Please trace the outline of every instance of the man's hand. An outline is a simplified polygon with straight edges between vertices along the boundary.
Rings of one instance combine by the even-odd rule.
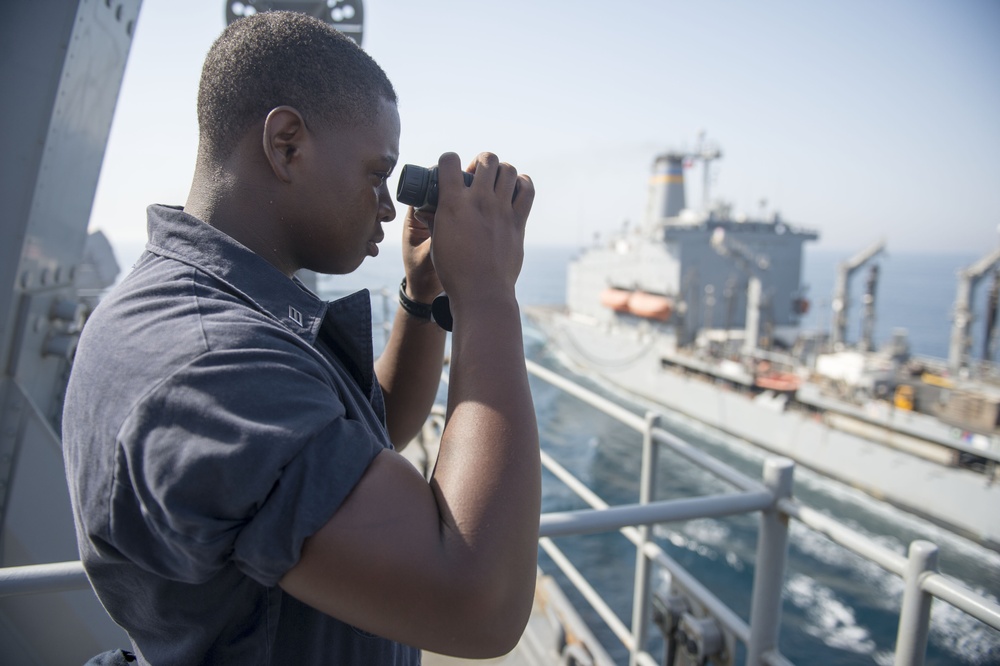
[[[441,155],[438,166],[439,200],[433,225],[432,253],[437,273],[451,299],[453,312],[459,311],[466,301],[513,297],[515,283],[522,265],[525,225],[534,197],[534,186],[529,177],[518,174],[513,165],[502,163],[493,153],[480,153],[466,171],[474,173],[473,185],[465,187],[458,156],[453,153]]]
[[[404,224],[402,249],[404,270],[407,280],[407,291],[410,298],[421,303],[430,303],[443,289],[431,258],[431,231],[434,220],[434,211],[417,211],[411,205],[407,211]]]

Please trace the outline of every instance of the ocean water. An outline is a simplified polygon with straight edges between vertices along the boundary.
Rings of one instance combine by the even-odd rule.
[[[783,600],[780,650],[796,665],[892,664],[902,581],[793,521]],[[611,504],[637,502],[641,440],[636,433],[532,377],[532,386],[543,448]],[[914,539],[926,539],[940,546],[940,570],[996,601],[1000,593],[1000,555],[840,484],[798,468],[794,492],[797,499],[835,517],[901,554]],[[946,356],[957,270],[977,259],[970,255],[899,255],[884,258],[878,294],[876,342],[885,342],[895,328],[907,328],[912,352],[937,357]],[[757,524],[753,515],[656,526],[653,537],[673,557],[744,618],[748,617],[755,556]],[[557,538],[558,544],[627,625],[630,621],[635,549],[620,534]],[[934,601],[927,665],[1000,664],[1000,633],[942,602]],[[372,296],[377,321],[392,311],[402,271],[399,248],[389,245],[352,275],[320,278],[320,292],[328,298],[361,288],[388,294],[386,309],[380,296]],[[517,294],[522,305],[564,303],[566,263],[578,252],[572,247],[528,248]],[[765,455],[754,447],[678,415],[666,413],[666,428],[747,474],[758,479]],[[803,328],[827,329],[835,266],[847,256],[807,251],[803,282],[809,285],[813,308],[803,323]],[[659,498],[702,495],[725,487],[707,473],[681,460],[662,454],[659,469]],[[554,576],[617,664],[628,664],[627,651],[542,552],[539,565]],[[545,366],[572,375],[539,331],[525,321],[526,356]],[[543,511],[585,508],[561,483],[546,473],[543,480]],[[640,414],[650,407],[583,375],[575,379]],[[860,272],[854,285],[848,338],[856,341],[860,330],[860,290],[865,278]],[[981,346],[986,284],[977,293],[976,350]],[[662,654],[662,642],[653,630],[650,646],[654,656]],[[135,247],[119,256],[123,267],[132,264]],[[383,341],[381,328],[375,326],[376,349]]]

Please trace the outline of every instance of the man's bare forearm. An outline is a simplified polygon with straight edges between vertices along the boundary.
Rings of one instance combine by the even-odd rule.
[[[419,432],[431,409],[440,383],[446,334],[438,325],[431,321],[414,317],[400,308],[396,314],[390,337],[383,353],[376,363],[376,372],[385,397],[388,434],[395,447],[400,450]]]
[[[536,570],[538,527],[540,504],[540,468],[537,428],[524,360],[520,320],[516,301],[511,297],[500,302],[480,303],[456,314],[456,326],[452,342],[452,365],[449,389],[449,414],[432,483],[441,511],[442,535],[447,545],[472,555],[483,575],[495,580],[497,607],[511,610],[509,599],[518,599],[516,607],[528,617]]]

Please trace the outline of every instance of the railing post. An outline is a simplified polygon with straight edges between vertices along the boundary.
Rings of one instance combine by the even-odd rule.
[[[382,321],[383,349],[388,345],[388,339],[391,331],[392,321],[390,318],[390,298],[395,294],[384,286],[381,290],[382,302]]]
[[[640,525],[638,529],[640,539],[637,549],[633,597],[632,624],[632,634],[633,648],[630,652],[630,666],[636,666],[639,652],[643,650],[646,643],[650,612],[650,560],[645,554],[645,546],[649,539],[651,528],[647,525]],[[646,412],[640,475],[639,504],[647,504],[655,498],[656,482],[656,473],[658,458],[658,447],[654,439],[652,431],[659,421],[660,416],[652,412]]]
[[[763,481],[774,497],[774,505],[761,513],[750,616],[750,640],[747,647],[747,665],[758,666],[763,663],[763,654],[777,648],[785,567],[788,547],[788,516],[780,512],[777,506],[777,501],[791,496],[794,461],[781,457],[771,457],[764,462]]]
[[[917,540],[910,544],[907,563],[903,578],[904,582],[904,590],[900,614],[894,662],[894,666],[923,666],[927,646],[931,606],[934,597],[922,589],[922,582],[928,573],[937,571],[938,557],[938,547],[929,541]]]

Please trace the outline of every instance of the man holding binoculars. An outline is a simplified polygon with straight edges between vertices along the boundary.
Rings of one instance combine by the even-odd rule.
[[[101,302],[84,329],[67,393],[64,420],[65,455],[82,561],[108,613],[128,631],[138,663],[343,664],[417,664],[420,648],[457,656],[489,657],[512,649],[530,613],[536,566],[540,484],[538,436],[524,362],[515,282],[521,267],[525,224],[535,195],[532,181],[485,152],[463,173],[457,155],[443,154],[437,166],[438,204],[407,210],[403,233],[405,280],[390,340],[378,362],[372,363],[370,305],[366,291],[325,304],[292,277],[300,269],[343,274],[378,253],[384,224],[397,215],[386,182],[397,162],[400,127],[395,92],[379,66],[348,38],[304,14],[260,13],[229,25],[207,56],[198,93],[199,147],[192,188],[184,208],[149,207],[149,245],[129,276]],[[424,423],[438,386],[446,334],[429,316],[429,303],[445,290],[454,322],[447,419],[437,464],[429,484],[397,452]]]

